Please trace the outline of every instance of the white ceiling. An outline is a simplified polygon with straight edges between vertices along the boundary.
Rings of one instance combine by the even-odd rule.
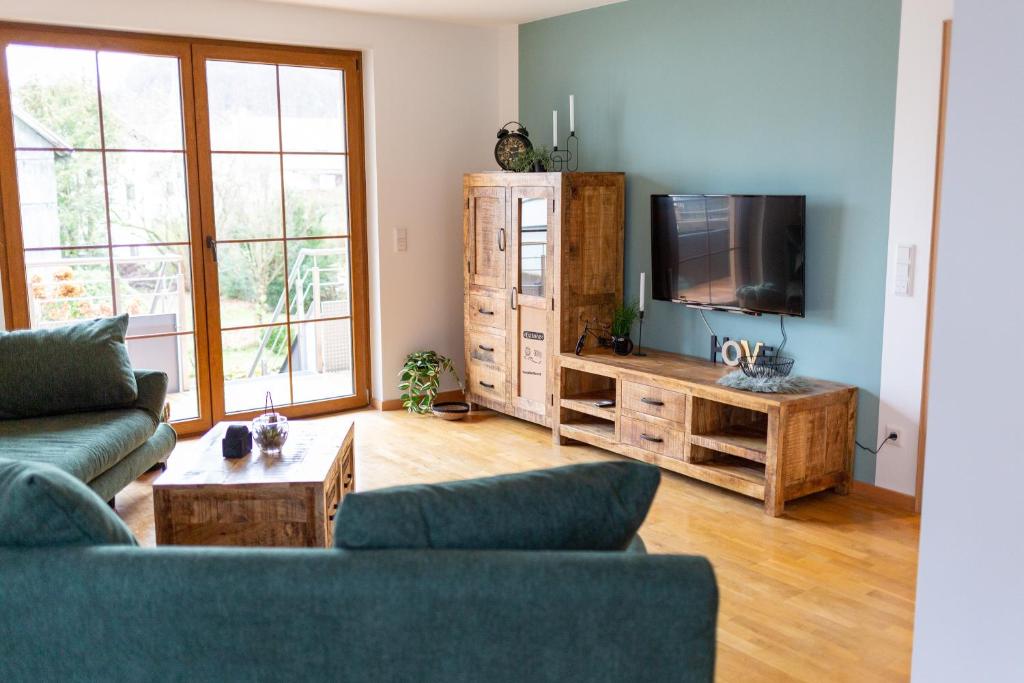
[[[620,0],[268,0],[275,3],[324,7],[360,12],[470,23],[499,24],[518,24],[624,1]]]

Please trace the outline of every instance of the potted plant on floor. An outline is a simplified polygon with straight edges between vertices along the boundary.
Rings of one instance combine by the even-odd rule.
[[[431,413],[444,419],[454,420],[461,419],[469,412],[469,404],[464,402],[447,402],[435,403],[441,379],[446,374],[450,373],[461,390],[463,386],[451,359],[434,351],[418,351],[408,355],[400,374],[399,388],[403,407],[410,413],[419,414]]]

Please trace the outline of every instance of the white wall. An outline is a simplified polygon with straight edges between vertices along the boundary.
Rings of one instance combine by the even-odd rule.
[[[407,352],[428,347],[462,361],[461,180],[463,172],[495,168],[492,155],[495,132],[502,123],[516,116],[517,47],[515,27],[483,27],[237,0],[88,0],[2,0],[0,18],[8,20],[364,50],[364,83],[366,106],[368,222],[371,275],[372,384],[375,398],[397,398],[397,374]],[[408,252],[393,251],[393,229],[408,228]]]
[[[1017,0],[957,1],[954,28],[934,324],[933,353],[912,678],[923,683],[971,681],[1024,681],[1024,660],[1020,652],[1024,629],[1024,536],[1020,501],[1024,467],[1021,387],[1024,383],[1024,366],[1017,361],[1017,347],[1024,336],[1024,319],[1018,305],[1024,279],[1024,228],[1020,201],[1024,182],[1024,41],[1024,4]],[[982,345],[1000,341],[1003,353],[992,363],[981,362]]]
[[[902,434],[898,445],[885,445],[876,459],[875,485],[913,495],[915,492],[926,318],[940,88],[943,21],[952,17],[954,0],[902,0],[890,212],[890,225],[881,371],[879,420],[877,445],[888,433],[887,426],[897,427]],[[897,249],[899,245],[914,245],[916,253],[915,277],[911,296],[898,296],[892,293]]]

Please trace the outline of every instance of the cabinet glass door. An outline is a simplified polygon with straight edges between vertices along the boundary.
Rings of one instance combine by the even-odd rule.
[[[551,228],[553,224],[553,191],[549,188],[515,188],[513,192],[513,223],[516,232],[512,254],[515,264],[516,282],[511,295],[513,311],[513,341],[514,365],[513,400],[517,407],[543,415],[547,413],[550,390],[548,386],[551,362],[551,345],[549,316],[551,309],[551,281],[549,269],[551,250]]]

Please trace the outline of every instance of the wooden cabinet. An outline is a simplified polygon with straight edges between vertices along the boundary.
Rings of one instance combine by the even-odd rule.
[[[620,173],[477,173],[464,176],[465,328],[466,394],[470,402],[551,427],[555,400],[555,355],[573,349],[587,319],[609,320],[614,307],[622,301],[624,230],[624,175]]]
[[[774,516],[782,515],[786,501],[827,489],[848,493],[852,474],[857,390],[852,386],[816,380],[801,394],[756,394],[721,387],[716,380],[732,369],[699,359],[648,349],[648,356],[615,356],[604,350],[561,354],[556,361],[558,408],[554,413],[553,437],[559,442],[579,441],[638,459],[763,501],[765,513]],[[615,399],[613,407],[597,407],[598,399]]]

